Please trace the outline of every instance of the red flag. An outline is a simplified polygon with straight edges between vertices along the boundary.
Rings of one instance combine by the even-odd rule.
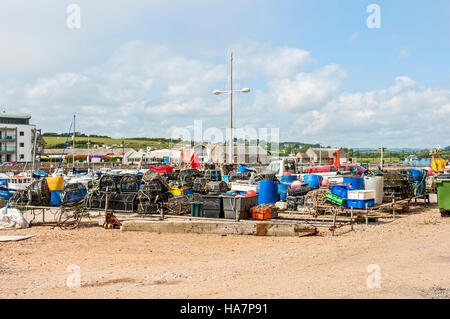
[[[190,162],[191,167],[194,169],[200,169],[201,167],[198,157],[197,151],[196,153],[195,151],[191,157]]]

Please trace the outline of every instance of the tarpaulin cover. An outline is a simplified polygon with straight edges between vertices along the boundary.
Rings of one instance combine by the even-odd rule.
[[[0,211],[0,229],[16,228],[20,229],[21,228],[28,228],[29,226],[28,222],[25,219],[22,214],[18,209],[12,208],[3,207]]]

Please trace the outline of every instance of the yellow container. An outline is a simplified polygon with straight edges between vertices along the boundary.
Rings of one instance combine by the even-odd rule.
[[[46,180],[50,191],[56,191],[63,190],[64,180],[65,179],[61,176],[57,176],[55,177],[47,177]]]
[[[170,188],[169,191],[171,193],[174,195],[185,195],[185,190],[187,189],[183,188]]]

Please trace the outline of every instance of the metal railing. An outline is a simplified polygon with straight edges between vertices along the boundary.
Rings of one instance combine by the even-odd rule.
[[[5,135],[7,136],[0,134],[0,140],[15,141],[16,139],[16,135]]]
[[[14,145],[13,147],[9,146],[1,146],[0,148],[0,152],[16,152],[16,148]]]

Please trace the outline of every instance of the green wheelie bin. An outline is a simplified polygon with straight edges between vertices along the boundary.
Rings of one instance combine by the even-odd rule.
[[[450,216],[450,174],[441,174],[436,176],[435,181],[437,189],[438,197],[438,206],[440,210],[441,214],[441,216]]]

